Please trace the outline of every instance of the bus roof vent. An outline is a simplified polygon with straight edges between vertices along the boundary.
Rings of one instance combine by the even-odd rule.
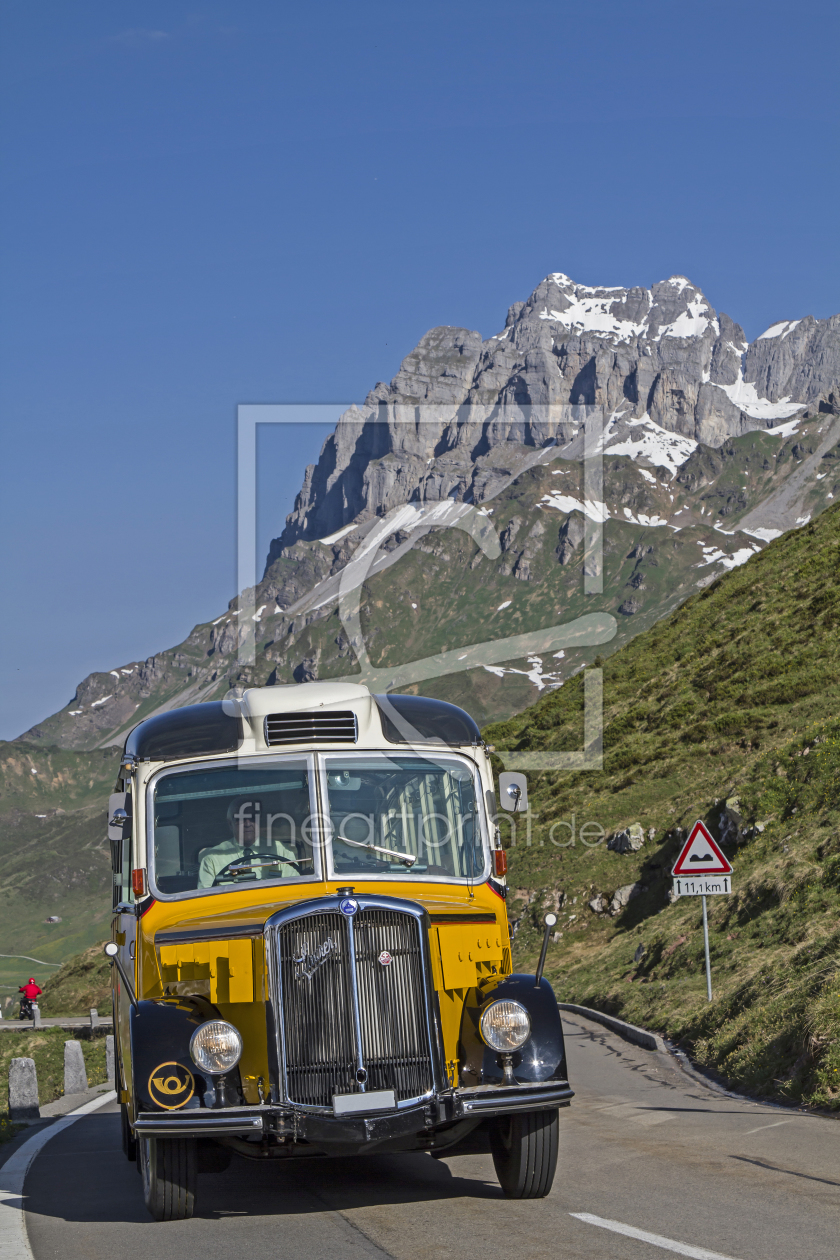
[[[356,714],[350,710],[268,714],[264,720],[265,743],[269,746],[304,744],[327,744],[344,743],[355,744],[358,739],[358,724]]]

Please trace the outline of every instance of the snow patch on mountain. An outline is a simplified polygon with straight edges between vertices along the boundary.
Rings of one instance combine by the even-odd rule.
[[[734,384],[716,386],[727,395],[732,403],[753,419],[775,419],[782,420],[802,410],[805,406],[800,403],[791,403],[789,396],[775,403],[759,396],[753,383],[744,381],[743,372],[739,370],[738,378]]]
[[[764,542],[769,542],[781,536],[783,531],[778,529],[766,527],[760,527],[755,529],[742,529],[740,532]]]
[[[563,684],[560,673],[545,671],[542,657],[535,654],[527,657],[527,662],[531,669],[526,670],[493,665],[484,665],[483,669],[502,679],[507,674],[511,675],[516,674],[528,678],[540,692],[548,686],[555,688]],[[564,652],[555,653],[555,657],[563,658]]]
[[[702,545],[704,558],[696,567],[704,567],[710,564],[721,563],[726,569],[730,570],[745,563],[754,555],[760,553],[761,547],[750,547],[742,548],[732,554],[728,554],[713,546]]]
[[[653,465],[668,468],[673,476],[697,448],[698,442],[665,429],[654,421],[646,413],[639,420],[630,422],[628,436],[620,437],[614,433],[622,415],[613,415],[599,443],[600,450],[611,455],[628,455],[635,459],[644,458]]]
[[[617,300],[614,295],[580,297],[577,292],[567,295],[570,304],[563,311],[543,309],[539,317],[543,320],[551,320],[576,333],[586,332],[612,334],[626,340],[644,334],[647,325],[643,322],[637,323],[628,318],[623,318],[613,311],[613,307],[621,305],[627,299]]]
[[[771,436],[776,436],[786,438],[798,433],[798,426],[804,417],[800,415],[796,420],[790,421],[767,429],[766,433]]]
[[[347,535],[356,527],[355,522],[322,539],[318,540],[322,545],[331,545]]]
[[[780,321],[771,326],[756,339],[763,340],[773,339],[777,337],[785,337],[790,334],[797,325],[803,321],[800,320],[793,320],[789,321]]]
[[[567,515],[575,511],[581,512],[591,520],[602,523],[610,519],[610,514],[605,503],[599,501],[581,500],[554,492],[544,495],[540,501],[541,505],[555,509]]]
[[[703,335],[708,327],[712,328],[717,336],[719,332],[718,322],[714,317],[710,307],[700,293],[690,302],[686,310],[679,315],[676,320],[659,328],[654,339],[670,338],[685,339]]]
[[[666,526],[668,523],[665,519],[657,515],[651,516],[641,513],[636,516],[634,516],[630,509],[626,507],[623,510],[625,518],[632,524],[648,527],[653,527]]]

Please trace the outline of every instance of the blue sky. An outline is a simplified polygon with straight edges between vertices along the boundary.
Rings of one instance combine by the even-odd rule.
[[[0,399],[3,439],[3,698],[0,737],[10,738],[68,701],[82,676],[172,646],[234,595],[234,424],[237,403],[360,401],[435,324],[465,325],[488,335],[501,329],[507,308],[554,269],[590,284],[648,284],[676,272],[687,275],[754,337],[776,319],[840,311],[836,233],[838,126],[836,80],[838,9],[835,3],[533,2],[311,3],[226,2],[1,0],[0,5],[0,174],[4,211],[0,245]],[[278,533],[321,435],[303,428],[264,445],[260,504],[262,541]]]

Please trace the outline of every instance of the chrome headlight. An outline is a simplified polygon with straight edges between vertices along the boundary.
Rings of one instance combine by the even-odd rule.
[[[527,1010],[519,1003],[512,1000],[498,1000],[487,1007],[480,1019],[480,1033],[485,1043],[492,1049],[498,1052],[512,1052],[521,1047],[531,1035],[531,1023]]]
[[[215,1018],[200,1025],[193,1035],[190,1042],[190,1054],[196,1065],[203,1071],[213,1075],[220,1075],[233,1069],[239,1061],[243,1050],[242,1037],[236,1028],[228,1022]]]

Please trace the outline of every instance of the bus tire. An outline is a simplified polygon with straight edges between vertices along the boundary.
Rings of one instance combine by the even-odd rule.
[[[142,1175],[144,1203],[152,1218],[157,1221],[181,1220],[191,1218],[194,1212],[197,1170],[196,1143],[194,1139],[152,1137],[141,1134],[138,1140],[138,1152]]]
[[[495,1170],[501,1187],[506,1197],[517,1199],[531,1199],[546,1197],[551,1189],[557,1165],[559,1132],[559,1113],[557,1109],[517,1113],[505,1117],[499,1117],[493,1121],[490,1133],[491,1148]]]
[[[137,1160],[137,1142],[129,1121],[127,1104],[121,1103],[120,1107],[121,1121],[121,1131],[122,1149],[128,1161],[133,1162]]]

